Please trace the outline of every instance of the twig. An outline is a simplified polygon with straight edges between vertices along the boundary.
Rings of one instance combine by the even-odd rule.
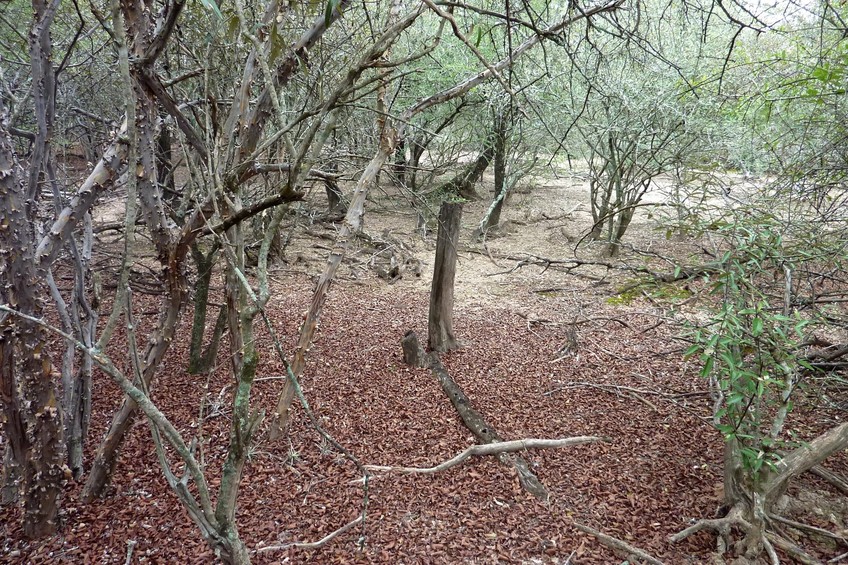
[[[694,396],[706,396],[710,393],[707,391],[698,391],[686,393],[665,393],[665,392],[634,388],[622,385],[600,384],[585,382],[569,382],[543,393],[544,396],[550,396],[559,391],[570,388],[581,387],[595,388],[606,392],[615,393],[626,392],[634,396],[646,394],[659,396],[672,399]],[[652,403],[649,405],[655,408]]]
[[[125,565],[131,565],[132,556],[134,549],[136,545],[136,540],[127,540],[127,552],[125,561]]]
[[[846,552],[831,559],[826,562],[829,563],[835,563],[844,559],[848,556],[848,552]]]
[[[305,549],[315,549],[324,546],[338,536],[346,532],[363,520],[361,513],[358,517],[340,528],[332,532],[323,538],[315,542],[296,542],[287,544],[263,547],[255,550],[256,553],[262,553],[282,550],[294,547]]]
[[[654,565],[663,565],[663,562],[657,559],[644,551],[629,544],[623,541],[603,533],[580,523],[574,522],[573,525],[576,529],[593,536],[604,545],[610,548],[619,550],[636,556],[645,561]]]
[[[414,467],[403,467],[366,465],[365,468],[371,471],[408,473],[415,474],[432,474],[444,471],[461,463],[473,456],[495,455],[520,451],[530,449],[557,448],[587,443],[592,443],[602,441],[609,442],[609,438],[593,436],[577,436],[577,437],[558,439],[535,439],[531,438],[519,440],[474,445],[453,457],[433,467],[422,468]]]

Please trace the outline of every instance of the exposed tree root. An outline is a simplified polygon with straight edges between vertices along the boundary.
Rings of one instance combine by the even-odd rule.
[[[823,565],[822,562],[808,554],[802,549],[790,541],[771,532],[766,532],[766,537],[772,544],[792,557],[796,561],[805,565]]]
[[[723,553],[724,549],[729,547],[729,541],[730,530],[735,527],[741,530],[746,534],[756,534],[754,525],[744,518],[744,508],[741,504],[731,509],[727,516],[722,518],[700,520],[693,525],[669,537],[669,542],[676,543],[696,533],[706,530],[715,531],[719,536],[719,552]],[[806,565],[821,565],[821,562],[790,541],[770,531],[764,531],[762,538],[762,545],[772,565],[780,565],[780,560],[774,547],[776,547],[788,554],[795,560]],[[776,519],[775,515],[770,518]]]
[[[810,472],[823,479],[838,490],[845,495],[848,495],[848,482],[844,477],[825,468],[820,465],[811,468]]]
[[[791,520],[777,515],[769,514],[770,519],[792,527],[794,529],[805,532],[812,533],[825,537],[839,541],[844,543],[848,542],[844,536],[841,536],[825,529],[814,526]]]
[[[670,543],[677,543],[694,534],[704,530],[711,530],[716,532],[722,536],[726,536],[732,527],[737,526],[747,530],[751,530],[751,524],[744,520],[742,510],[739,506],[732,508],[726,517],[715,519],[701,519],[691,526],[669,537]]]
[[[593,536],[602,544],[609,548],[625,552],[628,556],[632,555],[637,557],[643,561],[656,565],[663,565],[663,562],[652,556],[646,552],[627,543],[617,538],[610,536],[583,524],[575,522],[572,524],[577,529]]]

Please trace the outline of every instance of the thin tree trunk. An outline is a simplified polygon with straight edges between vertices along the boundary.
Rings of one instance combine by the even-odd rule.
[[[440,207],[439,224],[433,279],[431,289],[428,322],[428,345],[431,350],[443,352],[458,348],[459,344],[454,335],[453,326],[454,285],[457,259],[457,251],[463,203],[444,201]]]
[[[506,175],[506,142],[507,138],[506,125],[507,116],[498,116],[495,121],[494,162],[494,198],[490,213],[488,215],[483,230],[484,232],[499,224],[502,210],[506,195],[507,188]]]
[[[16,468],[20,472],[25,514],[24,533],[28,538],[38,538],[54,533],[57,528],[58,498],[65,475],[62,413],[54,382],[54,368],[45,345],[47,341],[44,328],[32,322],[7,315],[0,317],[0,399],[6,419],[4,429]],[[8,113],[0,107],[0,223],[6,229],[0,229],[0,248],[11,251],[0,255],[0,301],[30,316],[41,317],[42,306],[37,293],[39,282],[46,280],[46,271],[37,268],[34,259],[35,244],[34,223],[27,215],[25,192],[19,176],[23,171],[15,159],[12,142],[8,132]]]
[[[319,279],[304,321],[301,327],[298,345],[291,363],[291,370],[297,379],[301,376],[305,367],[306,354],[309,348],[318,325],[323,307],[336,272],[348,248],[350,237],[360,229],[364,212],[364,206],[369,187],[375,182],[377,173],[387,161],[391,153],[391,146],[382,146],[367,167],[354,190],[345,220],[342,224],[335,244],[329,255],[324,271]],[[271,439],[277,439],[284,433],[288,425],[289,411],[295,392],[293,384],[287,378],[278,400],[274,419],[271,425]]]
[[[185,282],[180,272],[182,260],[170,262],[177,268],[166,270],[165,291],[166,299],[158,328],[150,338],[150,342],[145,352],[142,376],[145,387],[149,389],[159,365],[167,352],[175,336],[175,332],[186,298]],[[126,434],[134,422],[138,406],[130,397],[125,397],[95,455],[92,468],[81,496],[83,501],[89,502],[101,494],[104,488],[108,483]]]
[[[344,215],[346,211],[343,200],[343,196],[336,180],[329,178],[325,178],[323,181],[325,187],[325,191],[328,199],[328,210],[330,214],[339,214]]]
[[[191,246],[191,252],[197,271],[197,281],[195,285],[193,322],[192,326],[189,353],[189,374],[199,374],[204,372],[208,369],[203,366],[205,358],[203,351],[203,338],[205,334],[206,321],[208,308],[208,294],[213,268],[217,254],[218,247],[217,243],[205,255],[196,244]]]

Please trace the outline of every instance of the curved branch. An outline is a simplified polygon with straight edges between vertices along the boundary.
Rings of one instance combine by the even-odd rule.
[[[552,439],[536,439],[532,438],[494,443],[473,445],[451,458],[433,467],[420,468],[416,467],[409,467],[366,465],[365,468],[370,471],[389,472],[398,472],[410,474],[433,474],[444,471],[460,464],[473,456],[498,455],[504,453],[510,453],[532,449],[539,449],[558,448],[588,443],[602,442],[609,442],[609,438],[594,436],[579,436],[570,438]]]

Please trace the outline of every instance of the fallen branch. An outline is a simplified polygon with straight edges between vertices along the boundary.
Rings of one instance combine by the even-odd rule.
[[[629,555],[633,555],[653,565],[663,565],[663,562],[652,556],[646,552],[623,541],[603,533],[588,526],[575,522],[572,525],[577,529],[593,536],[602,544],[610,548],[625,552]]]
[[[430,368],[433,374],[438,380],[460,417],[463,423],[474,435],[481,444],[505,443],[495,430],[488,424],[480,413],[472,407],[470,400],[458,384],[452,379],[436,353],[426,354],[423,350],[415,333],[409,330],[404,336],[402,340],[405,361],[413,366]],[[530,465],[520,456],[502,452],[497,454],[499,460],[504,464],[513,467],[518,475],[521,486],[541,501],[547,501],[548,497],[547,489],[532,471]]]
[[[810,468],[810,472],[825,480],[826,481],[845,495],[848,495],[848,481],[840,475],[826,469],[820,465]]]
[[[699,391],[688,393],[667,393],[658,391],[639,389],[621,385],[600,384],[584,382],[569,382],[548,391],[543,394],[545,396],[550,396],[565,389],[579,387],[583,387],[592,388],[620,396],[624,394],[628,395],[643,403],[655,411],[659,411],[656,406],[641,395],[654,395],[666,398],[675,403],[676,399],[681,398],[695,396],[709,396],[709,391]]]
[[[460,464],[473,456],[484,456],[523,451],[529,449],[540,449],[559,448],[574,445],[604,441],[610,441],[609,438],[594,436],[578,436],[569,438],[555,439],[536,439],[532,438],[494,443],[473,445],[455,456],[433,467],[409,467],[366,465],[365,468],[370,471],[387,472],[396,472],[412,474],[433,474],[444,471]]]
[[[262,547],[255,550],[256,553],[262,553],[282,550],[290,548],[315,549],[322,547],[338,536],[346,532],[362,521],[362,514],[355,519],[338,529],[332,532],[320,540],[313,542],[295,542],[286,544]]]
[[[792,520],[779,516],[780,515],[768,514],[770,519],[781,523],[803,532],[812,533],[845,543],[848,541],[845,537],[837,534],[825,529]]]

